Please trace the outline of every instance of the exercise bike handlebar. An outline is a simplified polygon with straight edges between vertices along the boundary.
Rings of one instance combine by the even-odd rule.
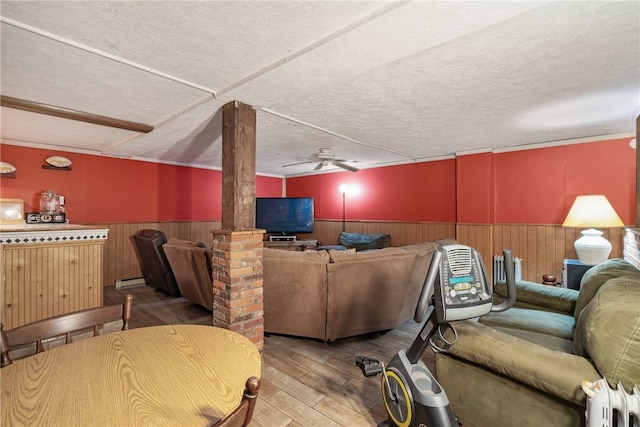
[[[510,249],[503,249],[504,263],[504,267],[506,276],[507,298],[500,304],[492,306],[491,311],[494,312],[500,312],[505,311],[511,307],[516,302],[515,268],[512,253]]]
[[[434,251],[432,260],[423,286],[414,315],[414,319],[416,323],[422,323],[425,319],[426,314],[434,293],[434,286],[439,269],[440,262],[442,255],[438,250]]]

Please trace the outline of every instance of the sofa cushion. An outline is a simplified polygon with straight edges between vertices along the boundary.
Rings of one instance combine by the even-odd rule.
[[[376,251],[349,253],[329,251],[333,261],[328,267],[329,300],[327,316],[328,321],[327,330],[329,340],[395,328],[412,316],[424,280],[424,276],[416,280],[416,264],[419,254],[410,254],[400,248],[388,247]]]
[[[458,333],[457,343],[449,349],[448,354],[486,368],[539,390],[573,403],[584,405],[585,395],[580,386],[582,381],[589,378],[597,377],[598,373],[589,360],[567,352],[554,350],[520,338],[472,320],[452,322]],[[487,389],[488,394],[491,390],[491,384]]]
[[[342,232],[339,237],[339,243],[347,249],[354,248],[358,251],[370,249],[379,249],[391,246],[391,238],[389,234],[378,234],[356,233],[352,233]]]
[[[191,301],[205,307],[211,311],[213,310],[212,261],[212,250],[207,248],[204,244],[176,239],[170,239],[167,243],[162,246],[171,267],[182,296]]]
[[[611,259],[589,269],[583,276],[581,280],[579,297],[576,302],[576,306],[574,316],[577,319],[581,312],[596,294],[602,285],[612,278],[627,276],[631,276],[640,277],[640,272],[637,268],[627,261],[623,259]]]
[[[632,384],[640,384],[640,361],[637,357],[640,353],[640,279],[627,276],[610,279],[605,283],[582,311],[577,322],[573,346],[574,353],[588,357],[592,359],[601,375],[606,378],[613,387],[620,381],[630,392]]]
[[[516,290],[517,300],[514,307],[548,311],[565,314],[573,315],[579,293],[577,290],[552,286],[526,281],[516,281]],[[503,301],[507,298],[507,290],[505,282],[500,282],[494,285],[494,303],[499,303]]]
[[[178,246],[197,247],[209,249],[209,247],[203,242],[196,242],[172,237],[168,239],[167,244],[172,245]]]
[[[512,328],[496,326],[494,329],[526,341],[539,345],[548,349],[565,353],[572,353],[572,340],[559,337],[538,332]]]
[[[264,326],[265,332],[269,332],[323,339],[326,337],[327,312],[327,267],[330,259],[327,251],[288,251],[276,249],[263,248]]]
[[[518,329],[533,332],[540,333],[565,339],[572,340],[574,333],[575,320],[573,316],[557,313],[545,311],[516,308],[513,307],[506,311],[498,313],[490,313],[480,318],[480,322],[486,325],[494,327]]]

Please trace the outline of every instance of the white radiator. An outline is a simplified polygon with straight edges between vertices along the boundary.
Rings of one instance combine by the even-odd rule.
[[[506,281],[506,274],[504,268],[504,255],[493,255],[493,284]],[[521,259],[514,256],[515,272],[515,280],[522,280],[522,274]]]
[[[585,414],[587,427],[640,427],[640,393],[636,385],[633,387],[632,394],[627,393],[619,383],[615,390],[610,387],[605,379],[601,379],[593,383],[583,381],[582,386],[583,391],[587,394],[587,401]]]

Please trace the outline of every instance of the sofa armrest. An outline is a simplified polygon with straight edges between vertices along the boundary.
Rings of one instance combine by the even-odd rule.
[[[457,358],[474,363],[486,369],[502,374],[528,386],[573,403],[585,406],[585,395],[581,388],[582,380],[594,381],[601,377],[589,360],[583,357],[560,351],[555,351],[515,337],[474,321],[460,321],[453,324],[458,333],[457,343],[450,348],[449,354]]]
[[[579,291],[571,289],[563,288],[535,283],[527,281],[516,281],[516,287],[517,293],[515,307],[541,310],[573,315],[575,309]],[[494,302],[498,303],[504,300],[507,296],[506,283],[500,282],[494,285]]]

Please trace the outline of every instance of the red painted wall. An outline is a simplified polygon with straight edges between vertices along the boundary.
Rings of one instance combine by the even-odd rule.
[[[493,171],[493,153],[482,153],[473,155],[460,156],[456,158],[457,194],[457,222],[462,223],[493,223],[494,219],[493,200],[494,200]]]
[[[15,146],[3,144],[0,150],[0,159],[15,165],[17,178],[1,178],[0,183],[1,198],[16,198],[25,200],[25,212],[38,211],[40,194],[45,190],[51,189],[64,196],[67,215],[71,223],[190,221],[221,220],[221,171],[193,168],[82,154]],[[256,195],[264,197],[278,197],[282,195],[282,178],[257,176]],[[53,155],[63,155],[73,162],[71,171],[43,170],[44,159]]]
[[[635,225],[635,150],[629,147],[630,138],[501,153],[487,153],[459,156],[455,159],[363,170],[357,173],[343,172],[292,178],[286,180],[287,196],[314,196],[317,219],[342,220],[342,197],[338,188],[344,183],[358,187],[361,193],[346,196],[346,220],[432,221],[436,222],[561,224],[576,196],[580,194],[605,194],[626,225]]]
[[[345,216],[347,220],[415,221],[455,222],[455,160],[446,160],[361,170],[357,173],[343,172],[292,178],[286,180],[286,194],[291,197],[314,197],[316,219],[342,220],[342,195],[339,189],[343,183],[356,190],[348,192],[345,199]]]
[[[458,157],[454,159],[362,170],[357,173],[342,172],[286,179],[287,196],[314,197],[316,219],[342,220],[342,196],[338,188],[344,183],[360,189],[357,194],[348,194],[345,199],[346,220],[459,222],[464,223],[510,223],[561,224],[577,194],[606,194],[625,224],[635,224],[635,151],[629,147],[630,138],[612,140],[494,154],[486,153]],[[25,199],[25,211],[37,211],[40,192],[50,188],[65,196],[68,215],[73,223],[221,220],[221,171],[175,166],[121,159],[23,147],[3,144],[0,148],[0,159],[17,166],[17,179],[0,178],[0,197]],[[257,177],[257,197],[280,197],[282,192],[282,178]],[[73,160],[73,171],[67,172],[41,169],[46,157],[58,154]]]
[[[586,194],[604,194],[608,199],[626,225],[635,225],[635,161],[636,151],[629,146],[630,137],[621,139],[495,154],[493,159],[495,170],[495,223],[508,223],[561,224],[577,195]]]

